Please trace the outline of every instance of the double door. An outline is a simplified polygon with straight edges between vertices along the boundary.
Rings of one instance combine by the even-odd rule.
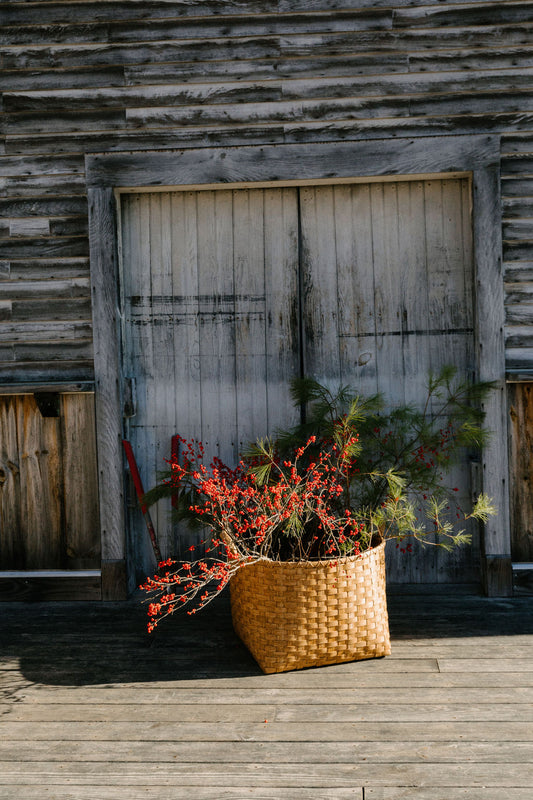
[[[469,179],[423,180],[126,194],[121,196],[121,286],[123,321],[123,375],[134,380],[136,393],[135,414],[125,424],[146,486],[153,485],[169,454],[173,434],[201,439],[208,453],[234,463],[244,444],[295,422],[300,414],[290,401],[289,382],[296,375],[307,374],[333,387],[350,383],[363,394],[381,391],[389,403],[422,403],[429,371],[452,362],[466,377],[475,374],[472,244]],[[469,581],[477,570],[477,547],[448,556],[429,548],[419,557],[400,556],[389,546],[389,579],[412,581]],[[166,508],[163,503],[153,514],[164,551],[180,555],[191,543],[182,531],[177,544]],[[140,572],[151,569],[141,516],[132,510],[129,529]],[[470,491],[469,469],[465,462],[454,479],[466,501]]]

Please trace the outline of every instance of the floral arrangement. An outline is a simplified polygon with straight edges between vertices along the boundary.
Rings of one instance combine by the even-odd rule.
[[[362,552],[392,538],[409,550],[413,539],[450,549],[471,539],[464,529],[456,530],[458,518],[485,520],[496,511],[483,493],[470,512],[464,512],[449,500],[454,491],[443,482],[447,468],[464,448],[479,449],[486,438],[479,403],[490,389],[491,384],[454,384],[455,371],[449,367],[429,381],[427,399],[421,411],[407,406],[386,411],[381,397],[362,398],[344,387],[335,396],[319,383],[306,379],[292,382],[293,400],[308,412],[299,425],[270,439],[261,439],[249,447],[234,470],[216,459],[207,467],[201,442],[181,440],[181,454],[172,458],[169,471],[145,499],[149,504],[171,494],[177,520],[185,520],[205,531],[202,557],[180,562],[169,559],[160,563],[158,572],[140,587],[150,594],[149,630],[153,630],[159,620],[184,606],[191,606],[189,613],[195,613],[224,588],[236,571],[248,564],[265,559],[287,561],[328,560],[333,564],[340,558]]]

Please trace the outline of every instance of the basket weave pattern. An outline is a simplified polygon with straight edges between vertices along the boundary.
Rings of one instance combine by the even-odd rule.
[[[230,585],[233,626],[265,674],[270,673],[390,655],[390,647],[385,580],[385,543],[356,557],[339,558],[333,561],[285,562],[264,561],[244,566],[232,577]]]

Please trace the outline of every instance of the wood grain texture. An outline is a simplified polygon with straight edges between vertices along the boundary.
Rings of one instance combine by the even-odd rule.
[[[288,406],[288,381],[299,372],[302,357],[305,372],[335,388],[349,382],[367,394],[380,390],[390,404],[423,403],[429,372],[452,362],[465,380],[475,371],[474,350],[472,241],[469,180],[402,182],[258,190],[125,194],[122,199],[122,276],[126,311],[124,372],[137,380],[137,410],[128,425],[146,487],[152,486],[170,453],[170,439],[175,432],[204,441],[208,461],[214,454],[233,463],[246,443],[288,424],[296,412]],[[476,579],[480,547],[474,534],[475,546],[454,556],[419,551],[416,560],[392,551],[389,558],[389,579],[417,582]],[[170,506],[162,503],[152,510],[164,551],[185,553],[196,540],[184,529],[176,541],[168,521]],[[149,568],[151,558],[141,516],[134,510],[131,515],[137,559]],[[465,462],[449,479],[462,489],[457,501],[468,507],[471,495],[469,465]],[[302,330],[285,339],[285,320],[295,316],[294,307],[302,307]],[[271,240],[279,242],[276,252],[285,254],[285,286],[278,283],[280,269],[269,254]],[[268,283],[277,285],[276,306],[266,302],[265,293]],[[283,207],[292,219],[283,241],[280,234]],[[299,216],[301,241],[296,241]],[[302,342],[302,356],[294,347]]]
[[[146,488],[153,486],[170,455],[171,439],[174,434],[204,442],[206,463],[216,456],[233,465],[248,442],[294,419],[288,392],[288,380],[298,371],[299,357],[293,307],[297,300],[297,197],[295,189],[275,190],[187,192],[123,195],[121,209],[121,270],[125,313],[123,362],[125,375],[136,377],[137,413],[128,422],[128,430]],[[169,522],[169,503],[162,503],[153,510],[161,545],[166,553],[183,554],[199,539],[184,528],[176,534]],[[143,521],[134,509],[130,516],[138,560],[149,569],[153,557],[147,549]]]
[[[483,489],[493,498],[498,510],[498,518],[492,517],[484,526],[484,553],[488,556],[510,556],[507,433],[507,424],[505,386],[502,381],[501,365],[505,360],[503,333],[504,329],[504,304],[501,260],[493,255],[501,253],[501,230],[491,222],[498,213],[500,207],[498,173],[496,166],[474,176],[474,235],[478,331],[479,374],[481,380],[496,381],[497,390],[490,394],[484,406],[486,427],[494,433],[482,453],[483,477]],[[508,575],[508,592],[510,580]]]
[[[470,137],[466,136],[451,140],[445,136],[437,148],[428,147],[429,141],[415,138],[392,142],[384,141],[352,143],[338,143],[333,151],[329,145],[313,144],[302,148],[297,145],[285,145],[257,147],[242,147],[235,151],[231,148],[211,148],[170,152],[146,153],[142,159],[130,154],[96,155],[87,157],[88,184],[95,187],[107,183],[123,188],[133,187],[237,183],[250,182],[308,181],[369,176],[383,176],[454,171],[468,171],[485,162],[495,160],[498,143],[495,137]]]
[[[0,480],[2,485],[0,555],[1,568],[15,570],[99,567],[100,534],[98,518],[95,460],[93,394],[75,394],[58,397],[57,416],[43,417],[32,394],[5,396],[1,398],[1,444],[2,450]],[[90,559],[82,564],[77,558],[84,555]],[[49,581],[48,596],[53,583]]]
[[[506,206],[502,246],[505,263],[512,269],[533,260],[532,163],[533,145],[531,3],[517,1],[500,4],[487,0],[464,3],[412,0],[361,0],[355,6],[343,0],[275,0],[214,0],[204,3],[124,0],[26,3],[0,2],[2,57],[2,110],[0,114],[0,258],[0,282],[12,276],[0,301],[1,325],[42,321],[41,335],[35,327],[5,328],[0,360],[3,381],[92,379],[93,355],[85,327],[57,326],[57,321],[90,320],[90,292],[68,303],[68,283],[78,292],[73,260],[88,258],[85,156],[91,153],[125,153],[124,168],[109,165],[106,180],[136,187],[155,181],[164,187],[208,179],[212,182],[270,180],[414,172],[440,169],[469,170],[484,161],[485,149],[462,151],[462,136],[503,135],[501,192]],[[503,349],[509,367],[532,368],[530,308],[531,280],[524,277],[520,289],[510,286],[505,298],[506,315]],[[154,172],[153,152],[197,148],[192,158],[205,166],[204,175],[182,156]],[[432,158],[437,137],[448,141],[450,155],[437,167]],[[419,150],[399,147],[394,139],[422,139]],[[345,140],[369,147],[361,161]],[[97,162],[89,163],[89,186],[100,185],[101,176],[93,183]],[[321,158],[309,150],[315,143],[328,143]],[[134,167],[126,153],[144,152]],[[10,331],[27,343],[14,346]],[[211,161],[213,148],[220,148],[220,160]],[[300,155],[287,160],[287,145]]]
[[[96,416],[98,455],[98,477],[102,543],[102,559],[107,560],[121,560],[124,556],[123,473],[122,462],[119,376],[120,372],[118,347],[120,338],[116,291],[117,284],[116,239],[113,211],[113,196],[110,190],[93,190],[89,195],[91,242],[91,279],[93,303],[94,350],[96,396]]]
[[[472,240],[469,180],[402,182],[302,188],[301,193],[304,332],[303,337],[305,371],[334,389],[348,383],[366,395],[379,391],[390,405],[423,405],[430,371],[436,373],[447,364],[454,364],[462,381],[475,374]],[[430,548],[418,550],[415,559],[391,548],[388,560],[388,578],[393,581],[427,582],[464,580],[467,573],[473,578],[478,571],[479,549],[477,532],[473,530],[473,547],[450,556]],[[469,465],[466,461],[449,475],[450,485],[460,487],[457,503],[469,508],[471,495]]]
[[[68,568],[73,569],[98,569],[100,565],[100,522],[99,517],[95,426],[94,413],[94,395],[90,393],[74,393],[61,395],[62,455],[64,475],[64,504],[65,546]]]
[[[511,503],[512,557],[514,561],[524,562],[533,561],[533,527],[531,522],[533,467],[531,460],[532,448],[531,444],[532,386],[527,383],[517,383],[508,385],[510,428],[510,446],[511,484],[510,489]]]

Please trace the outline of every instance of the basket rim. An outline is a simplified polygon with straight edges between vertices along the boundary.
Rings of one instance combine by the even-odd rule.
[[[367,558],[378,555],[384,549],[387,542],[384,540],[379,545],[367,549],[358,554],[354,554],[346,556],[337,556],[326,559],[310,560],[302,560],[298,561],[294,560],[288,561],[277,560],[266,557],[248,562],[244,562],[240,567],[241,569],[247,566],[256,566],[261,564],[267,567],[306,568],[312,568],[324,566],[334,567],[337,564],[345,564],[358,562]]]

